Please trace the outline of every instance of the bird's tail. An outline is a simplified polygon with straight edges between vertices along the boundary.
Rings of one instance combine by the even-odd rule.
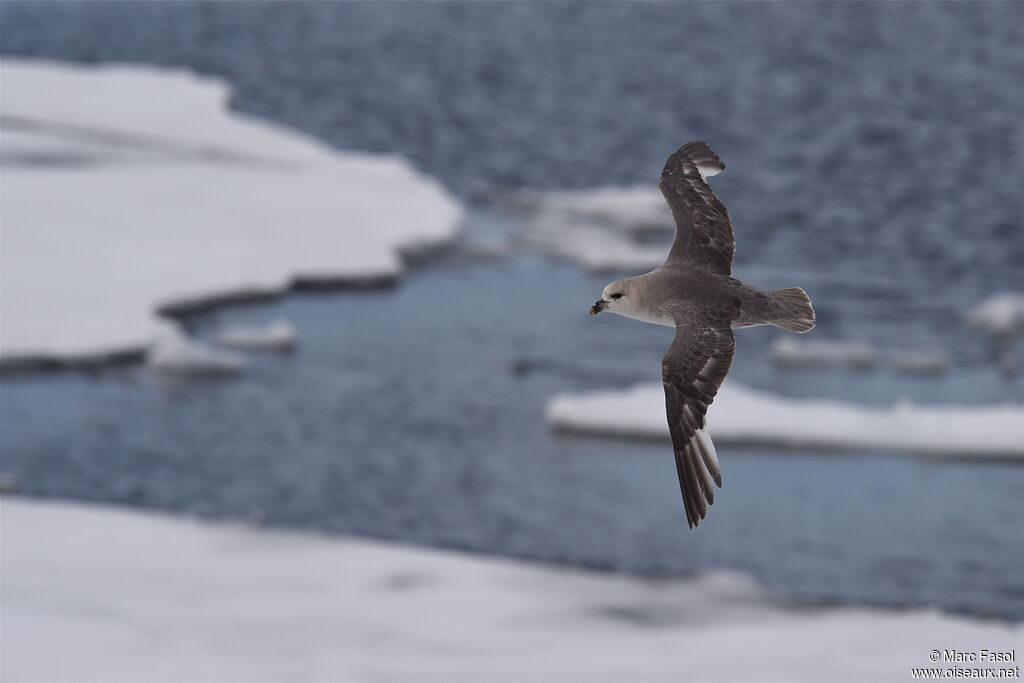
[[[769,291],[777,305],[778,314],[767,322],[782,329],[798,333],[804,333],[814,328],[816,317],[811,301],[805,291],[800,286]]]

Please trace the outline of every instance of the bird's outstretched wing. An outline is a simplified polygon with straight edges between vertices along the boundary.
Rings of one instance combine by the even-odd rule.
[[[668,258],[687,261],[725,275],[730,275],[735,246],[733,230],[728,212],[704,178],[723,171],[725,166],[705,142],[689,142],[669,157],[663,170],[659,186],[671,210],[676,223],[675,239]]]
[[[672,300],[662,306],[676,322],[676,337],[661,361],[667,418],[672,440],[679,481],[689,526],[693,528],[706,516],[707,507],[714,501],[713,488],[721,485],[721,474],[714,446],[705,429],[705,414],[730,368],[735,347],[735,343],[727,312],[719,313],[699,308],[680,300]]]

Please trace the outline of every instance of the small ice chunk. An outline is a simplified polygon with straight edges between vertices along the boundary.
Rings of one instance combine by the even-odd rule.
[[[869,344],[861,341],[823,340],[806,340],[787,337],[781,337],[772,344],[772,358],[777,364],[788,367],[801,366],[824,366],[866,369],[875,367],[878,363],[878,354],[875,348]]]
[[[18,492],[16,481],[12,474],[4,473],[0,473],[0,494],[14,494]]]
[[[204,343],[191,339],[178,330],[163,332],[147,351],[147,364],[158,372],[172,374],[207,375],[232,375],[241,372],[245,366],[245,359],[240,355],[230,352],[215,349]]]
[[[531,197],[535,213],[526,230],[526,239],[548,252],[579,264],[592,271],[652,268],[664,261],[667,246],[645,243],[643,236],[661,233],[669,242],[674,230],[673,218],[659,191],[652,187],[603,187],[588,190],[547,192]]]
[[[292,350],[297,343],[298,336],[294,327],[287,319],[279,318],[264,325],[230,325],[223,328],[216,334],[215,339],[217,344],[230,347],[252,349],[282,350]]]
[[[893,355],[889,360],[889,367],[894,371],[901,374],[927,376],[934,376],[944,374],[952,363],[947,353],[937,350],[918,350],[916,351],[904,351]]]
[[[966,317],[967,322],[972,326],[983,330],[994,336],[1010,336],[1024,331],[1024,293],[1014,293],[1008,292],[989,297],[976,306]]]

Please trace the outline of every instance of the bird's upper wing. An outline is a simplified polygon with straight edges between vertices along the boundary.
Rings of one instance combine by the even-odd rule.
[[[705,414],[730,368],[735,346],[733,334],[727,317],[692,305],[680,300],[672,300],[662,306],[676,321],[676,335],[662,362],[662,370],[668,423],[672,439],[678,476],[689,526],[693,528],[706,516],[707,505],[714,503],[713,486],[721,486],[721,474],[714,446],[705,429]]]
[[[668,259],[682,259],[725,275],[730,275],[735,246],[733,230],[728,212],[704,178],[723,171],[725,166],[705,142],[692,142],[683,146],[669,157],[661,176],[659,186],[671,210],[676,223],[675,239]]]

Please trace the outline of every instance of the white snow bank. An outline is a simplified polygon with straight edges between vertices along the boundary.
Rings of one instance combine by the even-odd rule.
[[[215,336],[216,343],[225,346],[240,348],[282,350],[288,350],[294,348],[299,337],[293,325],[286,319],[280,318],[263,325],[229,325],[220,329]]]
[[[969,324],[984,330],[992,335],[1001,336],[1011,335],[1024,330],[1024,293],[1002,293],[991,297],[979,303],[975,309],[968,313],[966,319]]]
[[[758,391],[733,382],[726,382],[707,413],[711,435],[717,444],[738,443],[772,444],[786,447],[899,451],[943,455],[1024,458],[1024,406],[1008,404],[984,406],[920,405],[904,402],[885,408],[874,408],[839,401],[790,399]],[[554,427],[598,435],[646,438],[668,438],[662,385],[648,384],[626,390],[555,396],[547,402],[547,419]]]
[[[785,366],[831,366],[861,368],[873,368],[879,363],[878,351],[871,345],[862,341],[826,340],[828,339],[805,340],[788,337],[780,337],[775,340],[771,348],[772,358],[778,364]]]
[[[244,358],[236,353],[215,349],[204,343],[189,338],[176,329],[169,329],[159,335],[158,339],[147,349],[146,361],[149,366],[160,373],[190,375],[230,375],[239,373],[245,368],[246,362]]]
[[[972,621],[928,611],[900,612],[852,608],[790,608],[742,577],[718,572],[698,579],[650,581],[364,541],[200,523],[120,509],[3,499],[3,679],[8,680],[278,680],[903,680],[913,667],[928,667],[930,650],[949,647],[962,651],[1019,649],[1024,627]]]
[[[640,188],[606,187],[588,190],[549,192],[528,198],[536,212],[525,233],[531,242],[560,257],[578,263],[591,270],[632,269],[654,268],[664,261],[667,249],[662,245],[645,245],[636,238],[646,231],[664,232],[668,241],[674,232],[674,221],[660,191],[655,188]]]
[[[302,135],[227,110],[230,91],[223,83],[181,72],[139,67],[88,67],[5,60],[0,65],[0,157],[0,218],[3,242],[0,289],[3,323],[0,333],[0,357],[77,357],[146,346],[159,332],[158,307],[242,293],[264,294],[282,291],[298,279],[394,278],[402,269],[400,252],[453,239],[463,210],[440,186],[398,158],[339,152]]]

